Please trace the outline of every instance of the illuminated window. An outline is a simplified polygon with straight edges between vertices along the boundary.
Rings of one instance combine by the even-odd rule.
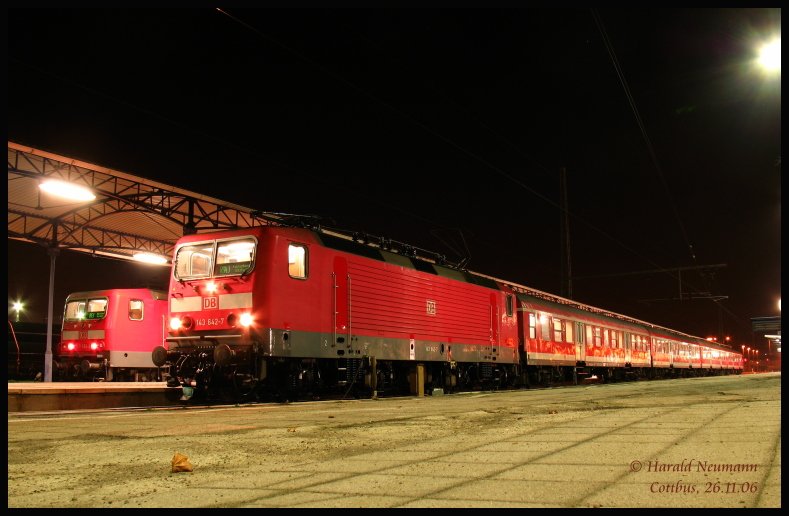
[[[299,279],[303,279],[307,277],[307,250],[305,246],[297,244],[290,244],[288,247],[288,272],[291,277]]]
[[[212,269],[212,260],[214,247],[214,243],[202,243],[193,245],[186,245],[179,248],[175,258],[174,273],[175,277],[180,279],[206,277],[210,276]]]
[[[554,342],[564,342],[564,322],[559,319],[553,319],[553,324]]]
[[[143,320],[143,312],[144,302],[141,300],[137,300],[133,299],[129,301],[129,320]]]
[[[70,321],[76,321],[81,320],[85,318],[85,299],[81,300],[76,300],[68,301],[65,308],[64,315],[64,319]]]
[[[602,333],[603,335],[602,328],[598,327],[593,327],[592,330],[593,341],[593,345],[597,347],[601,347],[602,346],[603,338]]]
[[[215,275],[220,276],[244,274],[252,268],[256,243],[253,238],[245,238],[228,241],[222,241],[217,244],[217,253]]]
[[[535,339],[536,337],[536,317],[534,313],[530,313],[528,314],[529,324],[529,338],[531,339]]]
[[[610,333],[610,337],[611,347],[614,348],[618,348],[619,346],[619,338],[618,336],[619,332],[615,330],[611,330]]]
[[[565,323],[566,341],[567,342],[573,342],[573,324],[574,323],[570,322],[569,323]]]
[[[85,310],[85,318],[93,320],[105,318],[108,302],[108,298],[95,298],[88,300]]]
[[[546,314],[541,314],[539,318],[541,325],[541,338],[544,340],[550,340],[551,336],[551,329],[549,323],[549,318]]]

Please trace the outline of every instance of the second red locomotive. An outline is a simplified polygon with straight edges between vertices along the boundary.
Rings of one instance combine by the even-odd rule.
[[[61,378],[68,379],[115,381],[153,381],[159,378],[159,371],[153,363],[151,353],[154,348],[164,343],[167,308],[167,294],[163,291],[144,288],[131,289],[107,289],[72,293],[66,297],[60,343],[55,364]]]

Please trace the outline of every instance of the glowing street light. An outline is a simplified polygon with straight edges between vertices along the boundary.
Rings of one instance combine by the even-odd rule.
[[[19,322],[20,314],[24,307],[24,304],[20,301],[15,301],[12,306],[12,309],[16,312],[16,316],[15,318],[16,322]]]
[[[90,190],[85,187],[64,181],[52,179],[47,179],[39,185],[40,189],[55,196],[70,200],[83,202],[95,200],[96,196]]]
[[[133,255],[134,260],[139,261],[146,263],[160,265],[166,264],[168,260],[166,257],[152,253],[146,252],[138,252]]]
[[[775,73],[780,74],[781,70],[781,37],[777,37],[772,40],[763,44],[759,50],[758,64],[766,73]]]

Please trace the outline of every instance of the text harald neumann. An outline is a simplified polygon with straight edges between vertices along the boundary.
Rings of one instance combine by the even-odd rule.
[[[712,463],[705,460],[691,459],[684,459],[679,463],[663,463],[657,460],[652,460],[648,461],[647,472],[688,472],[692,471],[703,472],[753,472],[758,470],[758,464],[732,464]]]

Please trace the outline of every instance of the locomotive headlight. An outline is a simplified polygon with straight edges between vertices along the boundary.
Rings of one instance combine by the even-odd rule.
[[[245,327],[249,326],[253,323],[253,319],[252,314],[248,313],[242,313],[240,317],[240,324]]]
[[[70,342],[68,343],[67,343],[66,347],[68,350],[69,351],[74,351],[76,347],[75,344],[76,343]]]
[[[217,286],[215,282],[211,281],[210,281],[204,285],[208,293],[216,293],[217,290]]]
[[[92,351],[96,351],[99,347],[99,346],[97,342],[93,342],[90,344],[90,348]]]
[[[170,329],[175,331],[176,330],[180,329],[181,325],[181,321],[179,317],[174,317],[170,319]]]

